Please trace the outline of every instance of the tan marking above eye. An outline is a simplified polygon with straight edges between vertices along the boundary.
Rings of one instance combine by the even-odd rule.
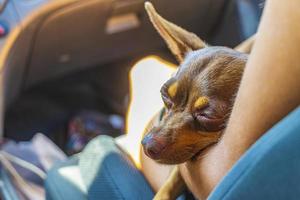
[[[179,82],[175,82],[173,83],[169,86],[168,90],[167,90],[169,95],[171,98],[175,97],[176,93],[177,93],[178,83]]]
[[[194,108],[200,108],[205,106],[209,103],[209,99],[207,97],[203,96],[201,97],[200,97],[196,100],[194,104]]]

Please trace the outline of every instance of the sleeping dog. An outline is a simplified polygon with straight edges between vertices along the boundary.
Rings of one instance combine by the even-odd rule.
[[[146,2],[145,7],[153,25],[166,42],[171,51],[179,61],[180,65],[175,75],[164,84],[161,89],[161,94],[165,105],[163,117],[159,125],[151,129],[144,137],[142,143],[145,154],[159,163],[166,164],[179,164],[195,158],[200,155],[208,147],[218,142],[229,117],[240,82],[248,56],[245,52],[250,51],[253,41],[253,37],[235,49],[236,50],[225,47],[210,47],[194,34],[183,29],[161,17],[155,10],[151,3]],[[181,177],[179,171],[176,167],[165,184],[156,195],[154,199],[174,199],[181,194],[185,186],[184,182]]]

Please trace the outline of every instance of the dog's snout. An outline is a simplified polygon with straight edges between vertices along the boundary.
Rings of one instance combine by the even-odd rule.
[[[143,144],[145,154],[151,158],[154,159],[159,159],[159,157],[162,151],[166,148],[167,144],[167,142],[166,138],[158,136],[154,136],[154,134],[150,133],[146,135],[142,141],[142,146]]]

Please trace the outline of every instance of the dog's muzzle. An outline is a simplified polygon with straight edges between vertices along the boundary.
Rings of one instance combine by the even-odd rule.
[[[166,138],[162,137],[156,136],[152,133],[148,133],[144,138],[141,143],[142,143],[145,154],[151,158],[155,160],[159,159],[160,156],[163,151],[166,147],[167,146],[167,142]]]

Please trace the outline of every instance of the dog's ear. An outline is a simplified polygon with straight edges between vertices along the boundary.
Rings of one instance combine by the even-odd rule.
[[[176,57],[179,62],[182,62],[187,52],[200,49],[205,47],[206,45],[200,38],[193,33],[189,32],[174,24],[168,21],[162,17],[158,14],[153,6],[150,2],[146,2],[145,4],[145,8],[149,16],[151,21],[156,29],[162,37],[166,42],[168,46],[171,51]]]

